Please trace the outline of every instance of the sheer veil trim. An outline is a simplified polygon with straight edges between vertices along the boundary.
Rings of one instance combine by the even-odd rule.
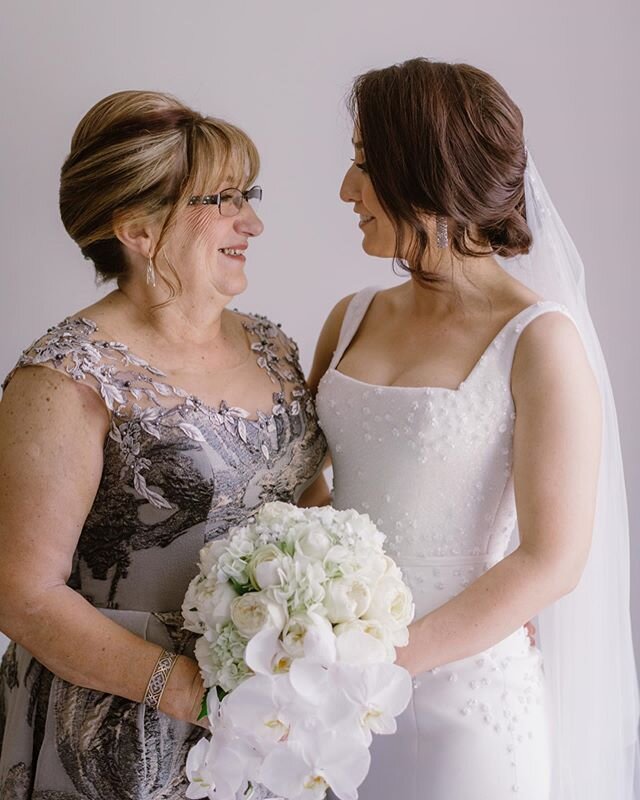
[[[606,364],[587,304],[583,262],[547,192],[529,152],[525,177],[527,220],[535,242],[529,254],[498,261],[511,274],[546,299],[565,304],[579,328],[601,392],[603,411],[602,455],[592,544],[589,560],[577,588],[538,615],[539,643],[544,657],[545,673],[550,692],[553,764],[551,800],[640,800],[640,751],[638,743],[639,696],[631,632],[629,530],[621,448],[614,399]]]

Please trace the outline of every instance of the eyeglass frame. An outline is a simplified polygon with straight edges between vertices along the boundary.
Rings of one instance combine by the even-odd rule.
[[[249,200],[257,198],[258,202],[262,202],[263,192],[262,186],[254,185],[244,192],[237,187],[227,187],[216,194],[206,195],[193,195],[189,198],[188,205],[192,206],[200,204],[205,205],[217,205],[221,214],[221,200],[223,193],[232,190],[240,192],[244,202],[249,202]],[[242,210],[234,205],[237,209],[235,213],[227,216],[235,216]],[[254,193],[253,197],[250,193],[258,191],[257,197]]]

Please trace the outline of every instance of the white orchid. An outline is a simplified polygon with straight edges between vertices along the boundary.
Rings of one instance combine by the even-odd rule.
[[[212,726],[212,740],[199,742],[190,752],[186,770],[190,781],[187,797],[233,800],[253,783],[261,783],[282,800],[320,800],[329,787],[342,800],[356,800],[358,787],[367,774],[372,733],[391,733],[412,694],[409,672],[395,665],[395,647],[406,644],[415,606],[398,565],[383,552],[384,536],[367,517],[351,509],[339,511],[329,507],[304,509],[280,502],[268,503],[242,526],[231,529],[227,538],[205,544],[200,553],[200,571],[190,584],[182,607],[186,628],[200,634],[194,649],[206,687],[215,687],[208,694],[208,717]],[[216,687],[223,689],[227,694],[219,701]]]
[[[292,615],[284,627],[282,634],[282,646],[287,653],[294,658],[301,657],[305,655],[305,648],[304,643],[307,635],[310,630],[320,627],[324,628],[328,633],[331,633],[331,624],[327,619],[315,613],[312,612]]]
[[[222,705],[222,718],[229,720],[238,733],[248,741],[253,741],[256,748],[265,756],[277,742],[287,739],[294,724],[301,722],[310,709],[306,703],[301,703],[291,685],[288,675],[255,675],[249,678],[225,698]]]
[[[248,787],[250,776],[258,770],[261,760],[256,751],[231,728],[220,726],[210,740],[201,739],[190,751],[187,758],[186,772],[190,785],[186,793],[186,798],[202,798],[206,797],[217,800],[235,800],[238,793],[244,793]]]
[[[209,758],[210,742],[205,739],[201,739],[188,753],[186,765],[186,773],[190,783],[186,793],[186,798],[204,798],[209,796],[209,794],[215,790],[215,781],[211,762]]]
[[[272,791],[291,800],[321,800],[329,787],[342,800],[357,800],[357,788],[365,778],[370,765],[369,749],[358,739],[345,739],[340,731],[300,727],[295,739],[277,744],[266,757],[259,770],[259,780]]]
[[[356,631],[372,637],[381,643],[384,648],[385,654],[384,660],[391,663],[395,661],[396,654],[391,631],[376,619],[357,619],[352,621],[338,624],[334,626],[334,631],[337,641],[341,642],[341,637],[350,632]],[[346,643],[342,643],[338,645],[340,651],[344,654],[348,652],[349,644],[348,639]],[[364,641],[368,644],[368,639]]]
[[[405,710],[411,699],[413,689],[411,677],[408,671],[394,664],[384,663],[367,664],[363,667],[354,666],[349,680],[343,680],[344,691],[351,700],[359,706],[361,714],[361,723],[366,729],[379,734],[390,734],[395,732],[397,727],[395,718]]]

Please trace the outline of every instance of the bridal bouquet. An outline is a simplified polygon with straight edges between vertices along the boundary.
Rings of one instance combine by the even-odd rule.
[[[235,800],[238,792],[249,794],[257,783],[286,800],[320,800],[329,787],[342,800],[354,800],[369,768],[372,733],[388,734],[396,731],[395,717],[407,707],[412,690],[409,673],[394,663],[396,646],[406,646],[415,604],[397,566],[383,551],[384,536],[364,514],[327,507],[303,509],[281,502],[268,503],[244,526],[232,528],[225,540],[214,540],[200,551],[200,572],[190,584],[182,608],[186,628],[200,634],[195,653],[208,691],[206,712],[213,732],[210,740],[203,739],[188,753],[187,772],[190,784],[186,797]]]

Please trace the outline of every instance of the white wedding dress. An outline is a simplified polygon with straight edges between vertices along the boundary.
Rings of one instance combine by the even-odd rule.
[[[523,310],[503,327],[458,389],[374,386],[349,377],[336,369],[377,290],[367,287],[353,298],[346,313],[336,352],[318,390],[317,409],[333,458],[335,507],[367,513],[387,536],[386,550],[400,566],[414,596],[417,619],[446,603],[506,555],[516,520],[512,467],[512,442],[515,413],[510,387],[510,374],[516,343],[524,327],[542,313],[567,310],[556,302],[542,301]],[[505,639],[472,656],[423,673],[415,678],[412,702],[398,720],[397,734],[373,736],[371,769],[359,792],[361,800],[549,800],[551,773],[551,734],[549,700],[541,651],[530,644],[526,630],[521,627]]]

